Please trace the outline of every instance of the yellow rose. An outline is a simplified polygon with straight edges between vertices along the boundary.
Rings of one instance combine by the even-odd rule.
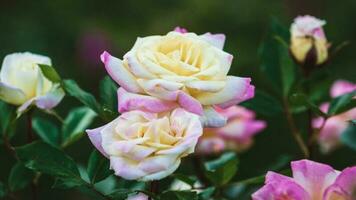
[[[322,27],[326,22],[318,19],[314,17],[306,15],[308,16],[300,16],[296,18],[291,26],[290,33],[291,31],[291,44],[290,49],[293,56],[298,63],[305,65],[309,65],[314,66],[323,64],[327,60],[328,56],[328,43],[323,30]]]
[[[46,78],[42,73],[38,65],[38,64],[51,65],[51,60],[47,57],[26,52],[24,53],[15,53],[5,56],[0,73],[0,99],[11,104],[20,106],[18,110],[21,112],[27,109],[30,105],[34,104],[41,109],[49,109],[55,107],[60,102],[64,95],[63,91],[58,84],[53,83]]]
[[[232,76],[227,75],[229,71],[233,56],[227,53],[222,50],[225,38],[224,34],[212,34],[208,33],[201,35],[179,31],[172,31],[166,35],[158,36],[160,35],[138,38],[135,44],[131,50],[125,54],[123,60],[116,58],[105,52],[100,56],[110,76],[123,88],[130,93],[135,93],[141,95],[148,95],[154,98],[165,101],[175,102],[181,107],[191,112],[201,115],[204,113],[204,108],[208,109],[213,105],[218,105],[221,107],[228,107],[250,98],[254,95],[254,88],[250,83],[251,79]],[[127,111],[121,106],[122,112]]]

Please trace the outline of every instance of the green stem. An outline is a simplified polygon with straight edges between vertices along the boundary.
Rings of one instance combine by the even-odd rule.
[[[304,158],[309,158],[310,153],[308,148],[303,139],[300,133],[300,132],[295,124],[293,116],[289,108],[288,100],[284,99],[284,108],[287,120],[288,123],[291,130],[292,135],[294,138],[299,147],[303,154]]]

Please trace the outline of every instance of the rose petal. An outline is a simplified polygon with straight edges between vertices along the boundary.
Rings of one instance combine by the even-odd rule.
[[[125,88],[128,91],[138,93],[143,92],[143,91],[137,83],[134,76],[130,73],[121,60],[115,57],[111,56],[108,52],[104,51],[101,55],[101,59],[104,64],[106,69],[108,73],[114,81],[118,83],[121,87]]]
[[[253,200],[270,200],[283,199],[304,200],[312,200],[306,191],[299,185],[291,179],[288,177],[283,176],[272,172],[269,172],[265,178],[270,180],[266,181],[266,185],[264,186],[253,194],[252,197]]]
[[[124,57],[127,61],[128,65],[129,68],[131,73],[135,75],[136,78],[153,79],[157,78],[156,75],[147,70],[146,67],[142,66],[142,64],[140,64],[136,57],[132,52],[128,52]]]
[[[188,32],[187,29],[177,26],[178,27],[175,27],[174,31],[181,33],[187,33]]]
[[[209,33],[206,33],[202,35],[199,36],[209,43],[216,47],[220,49],[223,49],[225,41],[226,36],[223,34],[212,34],[208,32]]]
[[[25,95],[20,89],[16,88],[15,88],[4,83],[0,82],[0,99],[8,103],[16,105],[20,105],[24,103],[26,101],[26,97]]]
[[[335,82],[334,83],[331,88],[330,92],[330,96],[334,98],[351,92],[356,90],[356,84],[354,84],[351,82],[343,80],[339,80]]]
[[[225,81],[211,81],[193,80],[195,81],[190,81],[185,83],[185,86],[191,89],[197,90],[200,92],[217,92],[224,88],[226,84]]]
[[[308,160],[302,160],[291,162],[291,164],[294,180],[306,190],[309,194],[312,199],[322,199],[324,193],[327,187],[329,187],[335,180],[338,174],[333,168],[327,165]]]
[[[127,180],[135,180],[147,177],[147,173],[146,173],[138,168],[137,165],[136,161],[134,161],[128,158],[121,157],[117,157],[111,156],[110,159],[110,168],[114,170],[115,174],[116,175],[121,177]]]
[[[152,112],[156,113],[168,111],[173,109],[177,107],[179,105],[178,104],[172,101],[168,101],[159,99],[151,96],[137,94],[131,93],[127,91],[123,88],[119,88],[118,91],[118,109],[120,113],[121,113],[133,110],[140,110]]]
[[[228,107],[246,100],[252,98],[254,94],[254,86],[250,85],[251,79],[249,78],[241,78],[232,76],[228,76],[227,79],[226,86],[221,91],[214,93],[207,93],[207,92],[196,95],[195,98],[204,105],[213,105],[217,104],[219,107],[224,108]]]
[[[221,127],[226,125],[227,121],[227,117],[224,116],[217,112],[216,111],[212,106],[205,106],[204,109],[204,113],[202,117],[200,118],[204,127]]]
[[[324,195],[324,200],[334,200],[343,199],[348,200],[355,199],[356,197],[356,167],[351,167],[344,169],[341,173],[336,179],[334,183],[328,188]]]
[[[36,97],[36,106],[41,109],[51,109],[58,105],[63,98],[65,94],[65,92],[60,88],[58,87],[56,88],[42,96]]]
[[[138,167],[139,171],[143,171],[147,173],[148,174],[140,179],[142,181],[146,181],[159,180],[171,174],[179,167],[180,163],[180,159],[174,156],[170,155],[162,155],[158,156],[150,157],[149,158],[140,163]]]
[[[103,126],[98,128],[92,129],[87,129],[86,132],[89,138],[92,143],[101,154],[108,158],[110,157],[105,153],[105,152],[102,146],[102,141],[101,132],[105,127],[106,125]]]

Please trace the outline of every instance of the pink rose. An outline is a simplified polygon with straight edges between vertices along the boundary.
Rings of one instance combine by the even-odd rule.
[[[227,118],[227,123],[225,126],[218,128],[204,128],[204,132],[202,137],[199,140],[197,148],[197,152],[205,154],[212,153],[217,153],[222,151],[226,149],[231,149],[241,151],[246,149],[252,145],[253,141],[253,136],[262,130],[266,127],[266,123],[264,121],[256,120],[254,112],[240,106],[233,106],[226,109],[222,109],[217,107],[215,109],[218,113]]]

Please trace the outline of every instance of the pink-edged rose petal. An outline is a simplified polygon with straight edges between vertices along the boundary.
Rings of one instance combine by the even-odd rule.
[[[103,126],[98,128],[85,130],[91,142],[100,153],[106,157],[108,157],[108,156],[104,150],[102,146],[102,141],[101,132],[105,127],[106,125]]]
[[[137,94],[128,92],[123,88],[119,88],[118,91],[118,109],[120,113],[121,113],[133,110],[141,110],[145,111],[154,112],[155,113],[168,111],[178,107],[178,104],[172,101],[163,100],[158,98],[146,95]]]
[[[208,32],[209,33],[206,33],[202,35],[200,35],[200,37],[207,41],[207,42],[220,49],[223,49],[225,41],[226,36],[223,34],[212,34]]]
[[[142,92],[142,90],[138,84],[137,83],[134,76],[131,73],[124,65],[123,61],[115,57],[111,56],[108,52],[104,51],[101,55],[101,61],[103,62],[108,73],[114,81],[118,83],[121,87],[125,88],[128,91],[138,93]]]
[[[250,84],[251,80],[250,78],[241,78],[232,76],[228,76],[227,81],[225,87],[221,91],[214,93],[207,93],[207,92],[196,95],[196,99],[204,105],[216,105],[222,108],[226,108],[246,100],[252,98],[254,95],[254,86]]]

